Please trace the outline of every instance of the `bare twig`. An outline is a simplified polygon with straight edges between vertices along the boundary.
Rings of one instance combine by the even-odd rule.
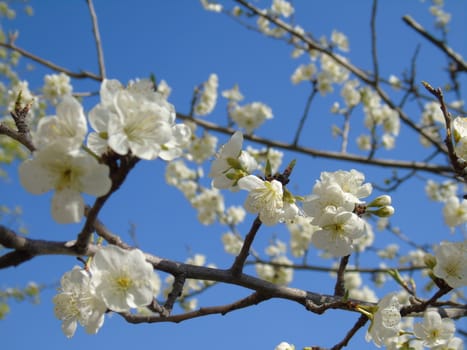
[[[270,298],[268,297],[256,292],[247,297],[230,304],[218,306],[207,307],[203,307],[195,311],[189,312],[183,314],[164,317],[157,315],[137,315],[129,313],[120,313],[129,323],[149,323],[172,322],[177,323],[195,318],[215,314],[219,314],[224,315],[233,311],[237,310],[261,303],[263,301],[264,301]]]
[[[293,145],[298,145],[300,136],[303,129],[303,127],[308,116],[311,105],[312,102],[318,91],[317,87],[316,86],[316,82],[312,82],[312,90],[307,100],[305,107],[305,109],[297,127],[296,133],[294,138]]]
[[[0,47],[4,47],[19,53],[24,56],[36,62],[57,72],[62,72],[73,78],[89,78],[98,81],[102,81],[101,77],[94,74],[86,71],[82,71],[78,73],[67,69],[33,54],[15,45],[3,42],[0,42]]]
[[[331,348],[331,350],[339,350],[348,345],[348,343],[352,337],[356,334],[356,332],[364,326],[368,320],[367,316],[362,314],[352,328],[348,332],[343,340]]]
[[[106,75],[104,60],[104,56],[102,46],[99,30],[98,22],[97,17],[92,0],[87,0],[88,6],[92,21],[93,30],[96,46],[98,57],[98,61],[100,76],[101,80],[105,79]]]
[[[379,68],[377,52],[377,45],[376,22],[377,8],[378,0],[373,0],[373,4],[372,7],[370,24],[371,32],[371,50],[373,63],[374,85],[377,86],[379,85]]]

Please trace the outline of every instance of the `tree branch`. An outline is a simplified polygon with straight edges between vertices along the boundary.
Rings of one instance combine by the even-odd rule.
[[[405,15],[402,19],[407,25],[416,31],[433,44],[440,49],[454,61],[457,65],[459,71],[467,71],[467,63],[463,60],[462,56],[457,53],[448,46],[446,45],[444,41],[436,38],[432,35],[420,24],[409,15]]]
[[[261,222],[259,218],[260,217],[256,217],[249,232],[246,236],[242,247],[240,252],[235,259],[233,264],[230,269],[233,276],[237,276],[241,274],[246,260],[249,254],[250,249],[256,235],[261,225]]]
[[[98,57],[98,62],[101,80],[105,79],[106,75],[103,50],[100,36],[98,22],[97,17],[92,0],[87,0],[88,5],[90,14],[92,20],[93,32],[95,40]]]
[[[19,53],[24,56],[40,64],[57,72],[61,72],[73,78],[83,79],[84,78],[89,78],[98,81],[102,81],[101,77],[94,74],[86,71],[82,71],[78,73],[67,69],[33,54],[15,45],[3,42],[0,42],[0,47],[4,47]]]
[[[230,304],[218,306],[207,307],[203,307],[195,311],[189,312],[183,314],[164,317],[157,315],[137,315],[129,313],[121,313],[120,315],[124,317],[127,322],[136,324],[141,323],[149,323],[170,322],[179,323],[186,320],[213,314],[220,314],[223,316],[230,312],[258,304],[270,298],[259,293],[255,292],[247,297]]]
[[[339,152],[327,151],[306,147],[294,145],[293,143],[287,143],[280,141],[276,141],[254,135],[244,135],[244,139],[259,143],[263,145],[316,157],[341,160],[364,164],[384,167],[405,169],[412,170],[412,169],[436,174],[444,176],[452,177],[452,168],[448,166],[413,161],[409,161],[389,159],[382,159],[374,158],[370,159],[366,156]],[[236,130],[218,125],[208,121],[190,117],[177,112],[177,117],[181,120],[190,121],[209,130],[220,132],[231,136]]]

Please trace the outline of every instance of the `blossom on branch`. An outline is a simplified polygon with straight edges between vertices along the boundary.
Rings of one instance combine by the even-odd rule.
[[[246,133],[249,134],[254,130],[260,126],[264,121],[273,117],[271,108],[262,103],[258,102],[255,102],[241,106],[235,106],[230,112],[230,116],[233,121],[241,128],[245,129]]]
[[[53,143],[48,146],[35,152],[32,159],[25,160],[19,167],[19,174],[21,183],[26,190],[34,194],[42,194],[52,190],[56,190],[52,199],[52,216],[58,223],[68,223],[79,222],[84,214],[84,201],[80,193],[86,193],[98,197],[108,193],[112,185],[109,175],[109,168],[105,165],[99,164],[95,158],[90,155],[79,150],[69,150],[67,143]]]
[[[457,288],[467,286],[467,242],[455,242],[457,243],[443,241],[438,245],[434,247],[435,256],[436,260],[436,264],[433,269],[434,275],[444,280],[451,288]]]
[[[101,103],[92,109],[89,115],[90,124],[96,132],[91,133],[88,138],[88,147],[97,154],[103,154],[109,146],[113,151],[123,156],[130,152],[138,158],[149,160],[155,159],[164,151],[182,146],[187,142],[191,133],[186,126],[175,127],[175,109],[161,94],[155,91],[152,83],[147,80],[142,80],[131,83],[126,89],[117,80],[104,80],[100,89]],[[166,154],[167,159],[173,159],[172,155]]]
[[[55,305],[54,310],[56,317],[63,321],[62,326],[62,330],[68,338],[72,337],[76,330],[77,322],[86,328],[86,333],[95,334],[103,324],[104,320],[104,315],[107,309],[106,305],[95,295],[95,291],[90,282],[91,277],[88,272],[76,266],[74,269],[64,274],[61,279],[59,293],[52,299]]]
[[[401,306],[396,295],[392,293],[381,299],[376,308],[376,310],[372,315],[371,323],[366,334],[366,340],[368,341],[372,340],[378,347],[385,344],[388,339],[396,336],[399,332],[399,327],[401,319],[400,310]]]
[[[242,150],[243,140],[243,136],[241,132],[237,131],[232,136],[228,142],[221,147],[211,165],[210,171],[208,176],[212,178],[212,186],[221,189],[229,189],[233,190],[238,189],[237,183],[240,178],[253,172],[257,167],[256,161],[246,152]]]
[[[76,99],[71,96],[65,96],[57,106],[55,116],[46,117],[39,120],[36,132],[32,136],[33,145],[38,149],[44,148],[52,143],[58,143],[65,144],[71,149],[78,149],[81,147],[87,132],[87,122],[81,105]]]
[[[448,318],[442,319],[439,313],[435,310],[428,310],[424,312],[423,322],[414,324],[414,331],[415,335],[423,341],[423,345],[431,348],[431,347],[444,344],[448,342],[453,336],[455,331],[455,325],[453,320]]]
[[[195,114],[202,116],[209,114],[213,111],[217,101],[218,77],[216,74],[211,74],[206,82],[203,83],[201,93],[197,96],[197,100],[194,109]]]
[[[245,202],[244,206],[247,211],[251,213],[258,213],[260,221],[264,224],[270,226],[284,221],[293,219],[298,213],[298,208],[295,203],[289,203],[288,201],[284,201],[282,183],[276,180],[265,181],[254,175],[249,175],[241,178],[238,182],[239,188],[249,191],[249,194]]]
[[[92,277],[91,283],[95,290],[97,296],[102,299],[106,306],[112,311],[121,312],[129,311],[131,309],[146,306],[150,304],[158,293],[160,288],[160,281],[157,275],[154,273],[152,265],[146,261],[143,253],[139,249],[126,250],[113,245],[109,245],[100,249],[94,256],[89,267]]]

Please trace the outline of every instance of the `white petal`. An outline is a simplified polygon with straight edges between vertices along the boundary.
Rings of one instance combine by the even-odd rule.
[[[111,188],[112,183],[109,177],[109,169],[106,165],[97,163],[93,158],[91,158],[95,163],[90,168],[88,172],[82,179],[82,192],[98,197],[102,196],[108,193]]]
[[[54,185],[55,180],[48,171],[41,166],[40,162],[36,159],[28,159],[23,162],[19,167],[19,173],[20,181],[23,187],[29,192],[35,194],[42,194],[52,189]]]
[[[75,319],[71,319],[69,320],[64,320],[62,323],[62,327],[61,325],[62,330],[67,337],[68,338],[74,337],[73,336],[77,327],[77,322]]]
[[[59,223],[75,223],[80,222],[84,214],[84,202],[79,192],[69,189],[64,189],[60,191],[56,191],[52,199],[52,218]]]
[[[112,80],[104,79],[103,83],[101,85],[100,94],[101,100],[104,105],[112,105],[114,102],[115,96],[119,91],[123,89],[123,87],[121,83],[117,80],[113,79]]]
[[[250,191],[258,188],[262,188],[265,187],[263,180],[254,175],[247,175],[249,176],[242,177],[238,182],[239,187],[242,189]]]

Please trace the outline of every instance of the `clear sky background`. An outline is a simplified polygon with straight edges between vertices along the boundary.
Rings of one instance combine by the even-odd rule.
[[[283,42],[266,38],[225,16],[204,11],[199,1],[95,0],[95,6],[99,21],[108,77],[118,79],[124,83],[131,79],[148,77],[151,72],[173,87],[169,100],[181,113],[188,113],[194,87],[206,80],[211,73],[218,73],[220,92],[238,83],[247,103],[260,100],[272,108],[274,118],[257,130],[258,135],[289,142],[293,139],[296,126],[303,112],[309,88],[306,84],[294,86],[289,78],[299,64],[308,62],[307,58],[291,59],[291,48]],[[60,328],[60,321],[54,317],[52,300],[59,278],[77,263],[73,257],[38,257],[18,267],[0,271],[0,287],[21,287],[32,281],[47,285],[39,305],[12,302],[10,314],[0,324],[0,349],[127,349],[132,346],[150,349],[272,349],[283,340],[300,347],[313,345],[330,346],[342,339],[359,315],[335,311],[317,316],[290,302],[274,300],[224,316],[214,315],[177,324],[129,325],[116,315],[107,318],[97,336],[88,335],[79,327],[73,339],[66,339]],[[164,175],[165,163],[159,161],[139,163],[121,190],[112,197],[101,213],[100,219],[114,232],[131,242],[129,231],[132,224],[136,226],[137,244],[149,253],[181,261],[195,253],[205,253],[208,262],[224,268],[231,264],[233,257],[224,252],[220,236],[228,230],[220,225],[202,226],[196,219],[196,212],[176,189],[165,185]],[[97,62],[90,18],[85,0],[58,1],[30,1],[36,15],[29,17],[20,12],[15,22],[2,22],[3,28],[18,28],[21,33],[16,45],[74,71],[81,69],[97,73]],[[433,32],[433,18],[428,11],[429,4],[416,0],[380,1],[377,19],[379,56],[382,76],[399,75],[409,67],[416,45],[421,45],[417,67],[417,78],[438,87],[446,81],[441,69],[445,64],[442,55],[404,23],[400,17],[408,13]],[[334,29],[344,32],[350,40],[350,60],[364,69],[371,69],[369,18],[372,1],[302,1],[296,1],[295,21],[316,37],[329,36]],[[437,242],[443,239],[455,239],[443,223],[440,203],[429,202],[424,193],[424,181],[429,174],[421,175],[392,194],[396,211],[393,222],[416,243]],[[10,169],[10,180],[0,182],[1,204],[22,205],[23,219],[29,229],[31,239],[70,240],[80,229],[80,225],[57,225],[50,218],[50,196],[30,196],[18,183],[16,163]],[[356,168],[365,172],[368,181],[381,185],[390,172],[385,169],[286,154],[283,163],[298,158],[290,187],[295,194],[308,195],[321,171]],[[331,137],[330,125],[342,121],[328,111],[336,97],[326,97],[313,105],[310,117],[302,133],[302,145],[338,151],[339,141]],[[446,0],[445,10],[453,14],[453,20],[449,27],[449,44],[466,57],[467,1]],[[419,161],[428,152],[418,146],[418,137],[403,127],[393,153],[383,151],[377,156]],[[226,304],[246,296],[250,292],[234,286],[215,286],[199,299],[199,306]],[[332,293],[333,282],[326,273],[297,273],[292,286],[316,292]],[[288,243],[289,235],[283,227],[261,228],[255,247],[262,254],[266,242],[274,236]],[[43,75],[51,72],[35,64],[36,70],[23,72],[33,91],[43,86]],[[207,120],[221,123],[226,120],[225,100],[220,97],[217,107]],[[97,82],[73,80],[74,92],[99,91]],[[399,243],[406,252],[409,248],[386,233],[377,232],[375,246],[381,248],[391,242]],[[373,348],[364,341],[365,326],[352,340],[351,349]],[[353,140],[362,131],[363,118],[362,114],[354,116]],[[370,267],[376,262],[373,252],[361,257],[362,265]],[[312,252],[310,263],[329,267],[332,262],[321,260]],[[228,198],[230,204],[243,202],[245,192]],[[384,288],[375,290],[379,297],[396,287],[391,282]],[[416,122],[420,117],[420,109],[414,108],[408,112]],[[98,100],[91,98],[84,102],[87,112]],[[245,234],[254,217],[250,214],[242,228]],[[226,135],[217,134],[221,145],[227,139]],[[359,153],[353,141],[349,151]],[[270,1],[260,1],[266,8]]]

